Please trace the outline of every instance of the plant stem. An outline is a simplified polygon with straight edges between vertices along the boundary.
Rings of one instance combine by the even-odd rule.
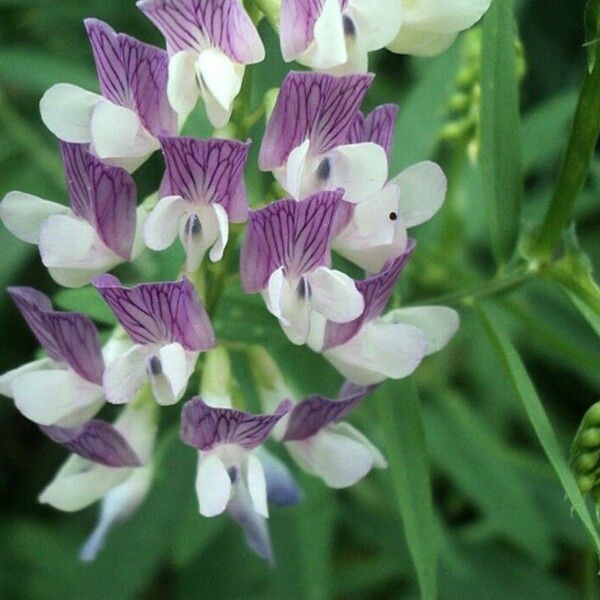
[[[278,0],[253,0],[256,7],[262,12],[276,32],[279,28],[280,2]]]
[[[597,61],[591,73],[587,72],[582,86],[564,161],[559,176],[555,191],[533,247],[533,254],[538,260],[546,261],[551,257],[559,241],[562,231],[568,226],[576,199],[586,179],[600,132],[600,65]]]

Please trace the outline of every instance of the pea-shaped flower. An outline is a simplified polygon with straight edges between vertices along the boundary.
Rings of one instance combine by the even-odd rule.
[[[248,230],[241,258],[241,272],[242,284],[247,293],[262,291],[269,311],[278,318],[285,332],[293,343],[304,344],[310,334],[312,315],[317,313],[330,320],[340,323],[350,322],[359,317],[364,307],[363,299],[352,279],[340,271],[331,269],[329,245],[339,214],[345,207],[341,203],[340,192],[321,192],[301,202],[290,200],[281,200],[250,214]]]
[[[63,83],[55,85],[45,93],[40,103],[41,116],[47,127],[60,139],[67,142],[90,144],[91,151],[106,162],[123,167],[133,173],[159,146],[157,136],[176,134],[178,127],[177,116],[169,104],[166,92],[168,59],[165,51],[137,40],[125,34],[117,34],[107,24],[95,19],[85,19],[85,25],[91,43],[100,85],[101,95],[87,91],[74,85]]]
[[[136,207],[137,189],[132,177],[123,169],[106,165],[89,152],[86,145],[60,142],[66,175],[70,207],[18,191],[9,192],[0,204],[0,219],[13,234],[23,241],[38,245],[42,261],[55,281],[66,287],[78,287],[89,283],[91,277],[111,269],[118,264],[132,259],[142,249],[135,243],[137,222]]]
[[[384,149],[374,142],[348,143],[349,131],[374,76],[368,75],[357,75],[338,77],[318,73],[292,72],[284,80],[273,112],[266,129],[259,155],[259,167],[265,171],[271,171],[288,193],[299,201],[318,191],[344,189],[344,200],[356,203],[369,197],[381,189],[387,180],[388,172],[387,156]]]
[[[103,274],[92,281],[134,343],[130,349],[109,363],[103,377],[103,385],[107,400],[112,403],[121,404],[130,401],[144,382],[150,381],[155,398],[159,404],[166,405],[174,404],[182,397],[200,352],[215,347],[214,333],[207,314],[190,282],[186,279],[176,282],[142,284],[129,288],[124,287],[116,277]]]
[[[195,107],[198,97],[202,96],[210,122],[217,128],[224,127],[228,123],[233,107],[233,102],[240,91],[246,65],[261,62],[265,55],[264,46],[252,21],[244,9],[240,0],[141,0],[136,4],[158,28],[165,37],[170,58],[169,62],[168,95],[171,104],[180,116],[185,116]]]
[[[284,60],[288,61],[295,60],[314,69],[340,73],[353,73],[366,72],[368,68],[368,52],[383,48],[395,38],[402,22],[403,4],[402,0],[282,0],[281,11],[281,46]]]
[[[160,139],[166,164],[166,171],[160,191],[162,197],[145,222],[144,239],[148,247],[155,250],[164,250],[172,244],[178,234],[187,256],[187,272],[193,272],[198,268],[206,252],[210,247],[210,257],[213,262],[221,259],[228,240],[229,222],[239,223],[246,221],[248,210],[247,198],[243,180],[243,169],[248,153],[249,143],[217,139],[201,140],[193,138],[178,137]]]

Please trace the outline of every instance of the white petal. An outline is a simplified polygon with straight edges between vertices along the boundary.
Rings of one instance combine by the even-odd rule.
[[[148,348],[136,344],[123,354],[114,359],[108,364],[103,377],[103,386],[107,401],[115,404],[122,404],[126,403],[133,398],[137,391],[147,379],[145,361],[150,351]]]
[[[360,38],[352,40],[347,39],[347,60],[342,64],[338,66],[323,69],[324,72],[337,76],[359,73],[368,73],[368,51],[366,46]]]
[[[403,9],[403,0],[378,0],[374,2],[370,0],[349,0],[349,16],[355,23],[358,38],[368,51],[381,49],[393,40],[397,35],[402,23]]]
[[[400,202],[399,207],[405,226],[409,228],[420,224],[430,219],[441,207],[445,198],[447,187],[447,179],[439,166],[433,162],[425,161],[411,166],[392,179],[390,183],[397,186],[400,190]]]
[[[437,33],[425,31],[409,25],[403,25],[398,36],[387,46],[389,50],[398,54],[404,54],[422,57],[433,57],[443,52],[450,47],[457,37],[458,33]]]
[[[154,150],[159,148],[159,143],[144,130],[136,113],[132,110],[112,103],[108,101],[103,101],[96,106],[92,114],[91,127],[94,152],[102,159],[128,157],[145,157]]]
[[[82,422],[95,413],[102,403],[102,390],[99,386],[86,381],[70,370],[56,369],[46,369],[26,372],[13,379],[11,389],[17,409],[30,420],[42,425],[65,424],[63,421],[76,413]],[[82,415],[82,409],[86,409]]]
[[[328,427],[329,430],[354,440],[361,444],[364,448],[368,449],[372,456],[374,468],[383,469],[387,468],[388,464],[385,458],[379,449],[360,431],[345,421],[333,424]]]
[[[282,292],[285,279],[284,281],[283,267],[281,267],[272,273],[269,279],[267,289],[264,295],[266,304],[269,312],[281,320],[283,319],[282,308]]]
[[[311,305],[307,296],[301,296],[298,291],[298,281],[290,281],[284,277],[281,293],[281,312],[282,316],[280,323],[285,333],[292,343],[299,345],[305,344],[309,334],[311,314],[312,312]]]
[[[283,186],[294,199],[301,200],[304,196],[303,183],[310,144],[310,142],[307,138],[303,143],[292,150],[288,157],[285,169],[285,176],[281,182]],[[306,195],[311,193],[310,189]]]
[[[160,251],[167,249],[173,243],[179,231],[181,222],[184,215],[190,208],[190,204],[180,196],[168,196],[160,199],[146,219],[143,228],[143,236],[147,247],[153,250]]]
[[[490,6],[491,0],[455,0],[443,2],[436,0],[415,0],[410,2],[403,2],[404,13],[403,18],[403,23],[427,31],[437,33],[455,33],[468,28],[477,22]]]
[[[153,470],[151,466],[133,470],[130,476],[122,483],[108,492],[102,501],[99,521],[82,548],[79,555],[80,559],[87,562],[94,560],[103,546],[107,535],[115,524],[131,515],[145,498],[152,482]]]
[[[303,469],[321,478],[330,487],[339,489],[351,486],[367,475],[372,468],[374,459],[371,450],[358,441],[330,428],[326,428],[307,440],[300,442],[291,442],[285,443],[292,456]]]
[[[50,505],[62,511],[71,512],[83,509],[103,497],[108,491],[125,481],[132,472],[132,468],[111,468],[93,463],[73,454],[63,465],[53,480],[42,492],[39,497],[39,502]]]
[[[230,477],[221,459],[215,454],[210,454],[206,456],[199,454],[198,468],[196,480],[196,491],[199,503],[199,510],[202,515],[208,517],[219,515],[226,509],[231,493],[232,486]]]
[[[217,240],[211,249],[209,256],[212,262],[218,262],[223,256],[224,250],[227,243],[228,242],[229,228],[228,216],[224,208],[219,204],[212,204],[211,207],[214,212],[214,216],[218,229],[218,236]]]
[[[136,454],[144,464],[148,463],[152,454],[155,444],[158,425],[158,408],[155,403],[147,401],[141,402],[133,402],[126,405],[115,422],[114,427],[122,434]]]
[[[92,141],[91,126],[92,113],[98,103],[104,101],[103,97],[99,95],[70,84],[60,83],[47,90],[40,102],[40,110],[42,121],[55,136],[64,141],[76,143],[88,143]]]
[[[374,321],[365,325],[357,335],[345,344],[322,352],[324,357],[331,362],[336,369],[349,380],[359,385],[368,385],[378,383],[387,378],[400,379],[411,374],[420,363],[427,352],[428,342],[424,333],[414,326],[401,324],[391,324]]]
[[[77,288],[82,287],[90,283],[91,279],[95,276],[110,270],[122,260],[116,260],[113,262],[108,262],[103,266],[99,266],[93,269],[75,268],[65,268],[49,267],[48,271],[53,280],[61,286],[69,288]]]
[[[187,359],[185,351],[181,345],[175,342],[161,347],[159,351],[152,357],[146,360],[156,360],[160,361],[160,373],[153,373],[146,362],[149,376],[155,398],[159,404],[166,406],[174,404],[180,399],[186,389],[189,376],[187,365]]]
[[[56,364],[50,358],[44,358],[30,362],[12,370],[6,372],[0,376],[0,394],[13,399],[12,385],[13,381],[20,375],[34,371],[51,369]]]
[[[338,146],[331,152],[332,170],[329,184],[329,188],[344,188],[345,192],[344,198],[349,202],[358,203],[367,199],[382,189],[386,182],[388,174],[388,165],[387,156],[384,149],[376,143],[362,143]]]
[[[197,51],[189,50],[186,50],[175,53],[171,58],[169,62],[169,73],[167,91],[168,98],[173,109],[180,115],[188,115],[196,105],[200,92],[196,79],[195,65],[198,57]]]
[[[314,40],[307,50],[297,58],[298,62],[315,69],[326,69],[343,64],[347,61],[346,41],[344,33],[341,8],[339,0],[325,0],[320,15],[315,24],[314,31]]]
[[[32,244],[37,244],[39,240],[39,231],[42,223],[50,216],[60,214],[68,214],[71,210],[66,206],[45,200],[33,195],[17,191],[13,191],[6,195],[0,205],[0,218],[9,231],[19,239]]]
[[[356,287],[354,280],[342,272],[324,267],[318,267],[309,277],[312,294],[311,301],[312,308],[331,321],[342,323],[353,321],[361,315],[364,309],[364,300],[362,295]]]
[[[268,518],[267,489],[266,481],[264,471],[260,460],[252,454],[248,454],[246,465],[246,483],[252,502],[254,510],[263,517]]]
[[[458,329],[460,320],[457,312],[447,307],[441,306],[425,306],[421,307],[413,307],[396,309],[391,311],[380,320],[385,323],[404,324],[416,327],[424,333],[428,340],[427,355],[438,351],[444,347],[456,333]]]

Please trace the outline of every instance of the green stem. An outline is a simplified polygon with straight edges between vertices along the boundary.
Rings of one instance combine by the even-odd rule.
[[[280,2],[279,0],[253,0],[256,7],[262,12],[276,32],[279,30]]]
[[[51,181],[61,189],[66,185],[62,175],[63,171],[61,163],[57,155],[48,148],[46,142],[30,124],[22,118],[20,114],[10,104],[4,93],[0,89],[0,124],[5,133],[15,145],[23,149],[35,162]]]
[[[537,259],[544,261],[551,257],[559,241],[562,231],[568,226],[577,197],[586,179],[600,132],[600,65],[598,61],[591,72],[587,72],[580,94],[578,103],[564,161],[559,176],[555,191],[534,245],[533,252]]]

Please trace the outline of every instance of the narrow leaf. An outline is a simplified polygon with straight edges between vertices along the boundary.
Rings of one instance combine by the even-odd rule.
[[[565,458],[563,451],[556,437],[551,423],[539,398],[535,388],[518,353],[502,329],[496,325],[486,309],[478,305],[477,310],[501,362],[509,377],[510,382],[526,413],[538,439],[555,471],[574,509],[592,538],[598,554],[600,554],[600,537],[595,527],[587,506],[578,488],[577,484]]]
[[[588,0],[585,12],[586,40],[585,45],[587,49],[588,59],[588,67],[590,74],[595,66],[600,50],[600,1],[596,0]]]
[[[514,21],[512,0],[494,1],[484,20],[482,50],[481,97],[481,158],[483,177],[483,193],[488,209],[494,252],[498,263],[507,263],[511,257],[516,245],[520,222],[522,195],[521,138],[519,116],[519,89],[516,69],[515,36],[516,30]]]
[[[378,391],[379,409],[388,459],[407,541],[416,569],[423,600],[434,600],[437,596],[437,569],[439,545],[438,533],[432,497],[430,476],[427,452],[419,399],[413,381],[406,380],[396,383],[389,383]]]

